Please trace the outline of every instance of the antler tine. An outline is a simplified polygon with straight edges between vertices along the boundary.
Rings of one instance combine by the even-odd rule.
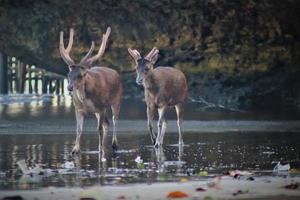
[[[102,57],[105,51],[107,41],[109,36],[111,32],[111,28],[109,27],[108,27],[105,34],[103,34],[102,38],[102,42],[98,52],[96,55],[92,57],[87,59],[86,63],[89,65],[90,65],[98,59]]]
[[[159,52],[157,48],[155,47],[154,46],[150,52],[149,52],[145,58],[146,59],[150,61],[154,55],[155,55]]]
[[[64,41],[63,36],[64,34],[62,30],[60,33],[60,44],[59,48],[62,59],[66,62],[66,64],[70,66],[70,65],[74,65],[74,61],[71,58],[69,54],[72,47],[73,41],[74,31],[72,28],[70,31],[69,42],[66,50],[64,46]]]
[[[86,60],[89,58],[94,50],[95,45],[94,42],[93,40],[90,48],[88,52],[85,56],[86,57],[82,58],[82,60],[80,62],[81,65],[85,65]]]
[[[68,53],[69,53],[72,47],[73,43],[74,33],[74,29],[72,28],[70,29],[69,42],[66,50],[67,52]]]

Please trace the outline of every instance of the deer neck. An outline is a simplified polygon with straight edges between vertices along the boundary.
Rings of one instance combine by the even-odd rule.
[[[86,99],[85,84],[85,80],[84,83],[79,87],[73,90],[73,98],[75,106],[78,105],[84,104],[84,103]]]
[[[145,92],[151,93],[152,94],[156,94],[158,92],[158,88],[157,83],[155,77],[155,73],[154,75],[153,70],[150,70],[147,75],[144,79],[143,84]]]

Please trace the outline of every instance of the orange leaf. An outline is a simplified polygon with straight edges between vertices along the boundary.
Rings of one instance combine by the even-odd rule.
[[[174,192],[170,192],[167,197],[170,198],[183,198],[188,197],[188,194],[185,193],[180,191],[172,191]]]

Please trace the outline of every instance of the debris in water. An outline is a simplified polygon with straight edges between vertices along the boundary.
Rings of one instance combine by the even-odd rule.
[[[247,178],[247,180],[252,181],[256,180],[254,178],[250,176],[250,177]]]
[[[135,159],[135,161],[137,164],[137,168],[140,169],[144,169],[145,166],[143,162],[143,159],[141,159],[141,156],[137,156]]]
[[[62,166],[62,168],[69,169],[74,169],[75,167],[75,165],[73,161],[66,161]]]
[[[252,173],[248,171],[233,170],[231,171],[230,172],[229,170],[228,175],[234,177],[235,178],[239,178],[241,176],[247,176],[252,175]]]
[[[144,162],[143,161],[143,159],[142,161],[141,156],[137,156],[135,159],[135,162],[139,164]]]
[[[289,171],[290,169],[290,164],[289,163],[283,164],[279,161],[275,166],[273,169],[274,172],[283,171]]]
[[[188,168],[186,172],[188,176],[190,176],[194,174],[195,174],[195,169],[193,168]]]
[[[170,192],[167,196],[167,198],[184,198],[188,197],[188,194],[185,193],[180,191],[172,191],[174,192]]]

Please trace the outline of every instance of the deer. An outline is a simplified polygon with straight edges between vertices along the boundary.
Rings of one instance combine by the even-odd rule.
[[[68,84],[67,88],[72,95],[72,99],[75,109],[76,120],[77,124],[75,145],[72,150],[72,154],[76,154],[80,152],[80,139],[82,134],[84,119],[86,116],[91,114],[96,116],[97,122],[97,129],[99,132],[99,153],[104,152],[103,146],[104,146],[108,132],[109,123],[106,114],[106,109],[111,108],[112,112],[113,132],[112,143],[112,147],[115,151],[118,145],[117,138],[117,126],[120,109],[122,90],[122,85],[118,72],[110,68],[101,66],[95,66],[94,63],[102,57],[105,51],[107,41],[111,31],[111,27],[108,27],[105,34],[102,37],[102,43],[96,55],[92,56],[95,46],[94,41],[92,41],[91,46],[89,50],[79,63],[75,63],[73,59],[70,57],[70,53],[73,43],[74,29],[70,29],[68,46],[65,49],[64,42],[64,34],[62,30],[60,33],[60,42],[59,49],[61,57],[68,66],[69,70],[68,76]]]
[[[155,68],[154,66],[158,59],[159,51],[156,47],[152,47],[154,48],[144,57],[135,49],[133,50],[128,47],[128,52],[135,62],[136,75],[136,83],[144,88],[144,93],[147,110],[148,129],[149,129],[151,140],[154,145],[154,147],[159,148],[163,143],[164,137],[166,130],[167,121],[165,115],[167,108],[171,107],[175,107],[177,116],[177,122],[179,137],[179,146],[183,145],[182,131],[183,113],[184,112],[183,105],[187,98],[188,94],[188,90],[186,78],[184,74],[179,70],[175,68],[166,66],[159,66]],[[157,130],[157,137],[153,129],[154,113],[157,108],[158,113]]]

